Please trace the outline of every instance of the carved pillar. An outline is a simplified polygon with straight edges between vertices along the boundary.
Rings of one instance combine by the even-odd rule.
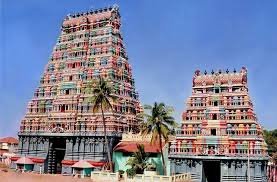
[[[44,144],[45,146],[44,140],[41,136],[38,140],[38,151],[41,155],[41,157],[46,158],[47,154],[44,150]]]
[[[92,154],[93,155],[92,158],[95,159],[95,154],[96,146],[96,142],[95,138],[93,138],[89,141],[91,142],[90,147],[90,151]]]
[[[244,178],[242,179],[246,181],[248,180],[248,164],[247,160],[245,161],[241,161],[241,173],[238,175],[240,175]]]
[[[254,169],[255,167],[254,171],[255,169],[255,176],[262,176],[261,169],[262,163],[260,161],[256,161],[255,164]]]
[[[242,170],[241,172],[242,167],[241,162],[243,161],[237,161],[236,164],[236,175],[237,181],[240,181],[241,180],[240,176],[242,176]]]
[[[224,160],[222,161],[221,161],[220,165],[221,163],[220,167],[221,165],[221,181],[223,176],[228,176],[228,172],[229,170],[228,165],[228,161]]]
[[[230,175],[232,176],[236,176],[236,171],[235,170],[236,164],[233,160],[231,163]]]
[[[23,155],[27,155],[29,146],[29,138],[28,137],[24,137],[23,140],[23,145],[22,149],[23,149],[22,153]]]
[[[75,141],[73,149],[73,153],[79,152],[79,147],[80,139],[78,136]]]
[[[39,147],[39,142],[40,142],[38,137],[35,137],[35,155],[37,156],[38,155]]]
[[[67,137],[66,142],[66,148],[65,155],[67,155],[69,151],[70,147],[70,141]]]
[[[45,138],[44,141],[44,149],[45,153],[49,153],[48,152],[50,146],[49,145],[49,138]]]
[[[76,137],[75,141],[73,140],[72,155],[71,160],[79,160],[79,156],[78,158],[79,154],[79,141],[80,141],[79,137]]]
[[[86,138],[85,143],[85,148],[84,153],[85,151],[85,157],[86,159],[91,158],[89,156],[91,155],[90,150],[90,139],[88,138]]]
[[[19,137],[19,141],[18,150],[18,154],[20,154],[21,156],[23,149],[23,137]]]
[[[40,154],[42,152],[43,148],[42,138],[40,137],[38,138],[37,139],[37,150]]]
[[[94,149],[94,159],[96,160],[100,160],[101,158],[100,159],[98,154],[101,152],[99,151],[102,151],[103,146],[102,142],[98,137],[95,142]]]
[[[192,174],[196,173],[195,162],[194,160],[190,160],[190,169],[191,173],[194,173]]]
[[[175,174],[178,173],[185,173],[186,171],[186,166],[185,168],[186,162],[186,160],[181,160],[179,161],[175,160],[175,165],[174,163],[175,169]]]
[[[191,167],[190,169],[191,161],[192,160],[186,160],[184,164],[185,164],[185,172],[191,172]]]
[[[203,175],[202,174],[202,165],[200,160],[197,160],[196,163],[196,171],[199,176]]]
[[[29,156],[29,154],[31,147],[32,143],[32,139],[33,138],[29,137],[27,139],[27,153]]]
[[[70,159],[70,155],[72,154],[73,140],[71,139],[66,139],[66,148],[65,155],[65,159]]]
[[[80,158],[84,159],[82,158],[84,158],[84,154],[85,142],[85,138],[81,138],[79,150],[79,154]]]

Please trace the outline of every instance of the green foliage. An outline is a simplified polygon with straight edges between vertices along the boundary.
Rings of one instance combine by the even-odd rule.
[[[88,82],[87,85],[85,92],[87,94],[91,94],[94,96],[90,97],[89,102],[92,102],[93,104],[93,112],[97,112],[101,111],[101,106],[103,109],[104,110],[108,110],[112,109],[112,105],[111,102],[116,100],[116,98],[113,94],[113,87],[108,84],[105,80],[100,77],[99,76],[99,80],[96,82]]]
[[[268,149],[269,155],[271,155],[276,152],[277,152],[277,129],[270,131],[264,130],[264,135],[265,141],[267,144],[268,145]]]
[[[174,118],[171,116],[173,112],[172,108],[167,106],[163,103],[159,103],[155,102],[153,107],[149,105],[145,105],[144,108],[145,111],[144,116],[145,121],[142,125],[142,133],[143,135],[152,134],[151,140],[151,144],[152,143],[160,142],[160,136],[166,141],[164,142],[168,142],[168,139],[171,134],[174,134],[174,130],[177,125],[175,122]]]
[[[152,135],[151,139],[151,143],[158,143],[160,146],[160,151],[162,158],[164,175],[166,172],[166,168],[163,154],[162,149],[162,140],[163,140],[167,143],[169,139],[169,136],[174,134],[175,133],[175,129],[177,126],[176,122],[175,124],[175,119],[171,116],[173,112],[174,111],[172,107],[168,107],[163,103],[159,103],[155,102],[153,107],[148,105],[144,106],[145,113],[143,115],[145,121],[143,122],[141,130],[143,135],[151,134]]]
[[[130,158],[128,160],[126,164],[132,167],[130,168],[134,170],[136,174],[143,174],[145,169],[146,169],[149,164],[148,162],[149,156],[149,154],[145,152],[144,147],[144,145],[137,145],[137,151],[132,154],[134,155]]]
[[[136,174],[136,173],[135,169],[131,168],[126,170],[127,175],[129,178],[133,178]]]
[[[272,159],[276,164],[277,162],[277,152],[276,152],[272,154]]]

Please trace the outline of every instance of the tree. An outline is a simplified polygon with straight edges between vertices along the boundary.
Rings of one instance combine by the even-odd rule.
[[[277,164],[277,152],[276,152],[272,154],[272,159],[275,164]]]
[[[173,112],[172,108],[167,106],[163,103],[159,103],[155,102],[153,107],[149,105],[145,105],[144,107],[145,113],[143,114],[145,122],[143,123],[142,128],[142,135],[152,134],[151,135],[151,144],[159,142],[160,153],[162,157],[163,169],[164,175],[166,174],[166,170],[165,161],[162,148],[163,148],[162,141],[164,140],[165,143],[167,143],[170,135],[174,134],[174,130],[177,125],[175,122],[175,119],[171,116]]]
[[[95,113],[101,111],[102,116],[102,120],[104,129],[104,138],[107,152],[108,156],[109,165],[111,172],[112,170],[112,164],[110,148],[107,136],[106,125],[104,111],[112,110],[113,108],[111,102],[111,100],[115,100],[115,98],[113,94],[112,96],[113,91],[111,87],[109,86],[107,82],[100,77],[99,76],[99,81],[94,84],[88,84],[91,86],[88,86],[88,93],[90,88],[94,88],[92,90],[92,95],[93,111]]]
[[[149,156],[149,154],[145,152],[144,147],[144,145],[137,145],[137,151],[132,154],[134,155],[130,158],[128,160],[126,164],[131,166],[131,170],[128,171],[135,171],[136,174],[143,174],[145,169],[146,169],[149,164],[148,162]]]
[[[264,137],[266,144],[267,142],[268,148],[268,152],[271,157],[272,155],[272,154],[277,152],[277,129],[270,131],[264,130]]]

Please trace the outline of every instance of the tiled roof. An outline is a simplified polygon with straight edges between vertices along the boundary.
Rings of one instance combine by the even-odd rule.
[[[34,164],[34,163],[30,158],[24,157],[19,158],[15,163],[18,164]]]
[[[136,152],[137,150],[137,145],[140,144],[144,145],[144,148],[145,152],[150,153],[159,153],[160,151],[159,145],[158,143],[156,144],[151,144],[148,142],[130,142],[124,141],[122,142],[121,142],[114,147],[114,151],[129,152]],[[162,146],[164,147],[165,143],[164,145],[164,142]]]
[[[84,160],[81,160],[77,162],[73,165],[71,166],[74,168],[91,168],[95,167],[88,162]]]
[[[44,163],[44,161],[45,159],[40,158],[36,158],[28,157],[30,159],[35,163]],[[11,156],[11,161],[16,161],[20,159],[22,157],[17,156],[13,156],[12,158]]]
[[[0,141],[0,143],[16,144],[20,143],[19,142],[16,138],[12,137],[4,137],[6,138],[1,138]]]
[[[106,163],[107,162],[95,161],[87,161],[88,163],[95,167],[101,167],[105,165]],[[75,164],[75,163],[79,161],[67,160],[62,160],[62,164],[67,166],[71,166]]]

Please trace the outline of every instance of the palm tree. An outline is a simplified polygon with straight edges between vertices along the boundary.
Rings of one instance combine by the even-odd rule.
[[[177,126],[174,119],[171,115],[173,112],[173,108],[167,106],[163,103],[159,103],[155,102],[153,107],[149,105],[145,105],[144,107],[145,113],[143,114],[145,121],[142,126],[142,135],[152,134],[151,135],[151,144],[159,142],[160,153],[162,157],[163,169],[164,175],[166,174],[166,170],[165,161],[162,149],[163,148],[162,143],[163,139],[166,144],[168,142],[169,138],[170,135],[174,134],[174,128]]]
[[[109,86],[107,82],[100,77],[99,76],[99,81],[94,84],[92,91],[93,97],[92,95],[93,111],[95,113],[101,111],[104,130],[104,136],[106,148],[108,155],[109,167],[112,172],[112,164],[110,148],[107,136],[106,127],[106,123],[105,118],[104,111],[112,110],[113,108],[111,102],[111,100],[115,100],[114,94],[113,96],[112,93],[112,87]],[[90,88],[92,86],[91,84]]]
[[[130,158],[128,160],[126,164],[126,165],[130,165],[137,175],[138,174],[143,174],[144,170],[146,169],[149,164],[148,162],[149,156],[149,154],[145,152],[144,147],[144,145],[137,145],[137,151],[132,154],[134,155]]]

